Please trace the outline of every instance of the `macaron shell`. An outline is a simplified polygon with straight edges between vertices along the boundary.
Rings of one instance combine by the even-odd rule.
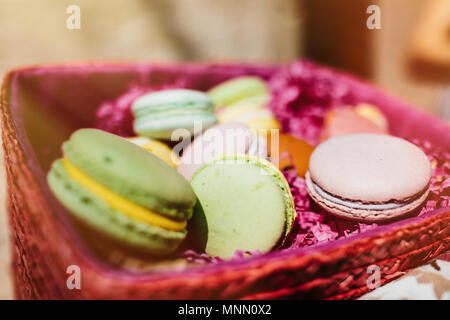
[[[193,142],[184,149],[178,165],[177,170],[189,181],[194,173],[204,165],[226,154],[240,153],[245,154],[253,147],[257,153],[258,149],[253,145],[257,137],[245,124],[236,122],[230,122],[213,126],[207,130],[201,135],[195,138]],[[261,150],[265,147],[261,145]]]
[[[261,135],[259,135],[253,132],[254,138],[253,138],[248,150],[246,153],[247,154],[252,156],[256,156],[263,159],[268,160],[269,160],[268,155],[268,153],[267,138]]]
[[[222,123],[231,122],[240,122],[244,123],[249,127],[257,132],[257,130],[265,130],[278,129],[280,128],[280,124],[272,114],[270,110],[257,105],[241,105],[243,106],[229,107],[220,109],[217,113],[218,120]]]
[[[294,205],[287,182],[279,171],[268,162],[258,158],[241,155],[229,155],[204,166],[196,173],[191,182],[199,199],[194,217],[194,224],[201,215],[205,217],[207,232],[206,252],[211,255],[226,258],[231,257],[236,249],[242,250],[267,252],[275,246],[282,243],[291,230],[295,216]]]
[[[166,162],[173,167],[176,167],[179,160],[178,157],[172,150],[169,146],[164,143],[160,141],[151,139],[146,137],[131,137],[126,139],[132,142],[150,152],[151,152]]]
[[[308,172],[306,175],[306,184],[308,193],[315,202],[321,207],[333,215],[349,220],[361,222],[372,222],[374,223],[388,220],[400,217],[418,208],[426,199],[430,191],[428,190],[415,200],[395,209],[381,210],[368,210],[351,208],[331,201],[326,199],[316,192],[309,174]]]
[[[250,76],[245,76],[241,77],[238,77],[221,83],[209,90],[208,93],[212,99],[216,108],[232,104],[244,99],[257,96],[267,96],[269,93],[268,89],[265,83],[261,78]]]
[[[63,146],[64,155],[78,168],[95,180],[118,194],[133,202],[160,214],[179,220],[185,220],[189,217],[196,200],[195,194],[187,181],[173,168],[158,157],[123,138],[95,129],[80,129],[72,134],[70,138]]]
[[[138,98],[133,103],[132,108],[135,113],[139,115],[142,111],[144,113],[156,111],[164,111],[171,108],[177,109],[186,107],[187,104],[189,109],[193,109],[207,111],[213,111],[214,109],[212,102],[209,96],[202,92],[194,90],[184,89],[174,89],[170,90],[165,90],[149,93]]]
[[[135,132],[139,135],[157,139],[171,140],[173,131],[177,129],[185,129],[192,135],[194,132],[196,124],[201,124],[204,129],[217,122],[217,119],[214,113],[214,106],[210,97],[205,93],[198,91],[186,89],[175,89],[149,93],[137,99],[133,102],[132,109],[135,117],[134,126]]]
[[[269,137],[268,142],[269,156],[272,156],[272,162],[276,165],[281,169],[284,169],[291,166],[295,167],[297,171],[297,175],[304,177],[308,169],[309,160],[314,148],[306,142],[300,139],[294,137],[290,135],[279,133],[278,135],[278,139],[274,141]],[[277,156],[282,160],[277,161],[274,157]],[[278,143],[278,153],[276,156],[275,154],[277,146]],[[285,153],[289,154],[283,158],[281,158]]]
[[[191,135],[195,135],[196,124],[200,124],[203,130],[217,123],[217,118],[213,113],[207,112],[191,112],[188,110],[184,110],[179,112],[159,114],[158,116],[152,115],[142,116],[134,121],[134,129],[137,134],[151,138],[170,141],[173,137],[178,138],[179,134],[183,134],[183,132],[178,133],[174,130],[181,129],[185,129]]]
[[[387,129],[380,127],[373,121],[357,113],[357,111],[352,107],[345,107],[343,108],[337,108],[329,112],[326,117],[324,126],[320,135],[320,141],[324,141],[331,138],[343,135],[347,135],[361,133],[388,134]]]
[[[265,108],[271,98],[266,93],[262,95],[257,95],[242,99],[241,99],[236,102],[232,104],[227,105],[225,109],[234,108],[242,108],[248,106],[256,107],[261,108]]]
[[[57,160],[53,164],[48,176],[48,182],[52,190],[65,207],[80,221],[101,233],[142,252],[153,254],[166,254],[171,252],[177,248],[186,235],[186,231],[182,231],[178,232],[166,230],[146,224],[130,218],[120,212],[113,210],[108,204],[85,189],[68,176],[62,165],[61,160]]]
[[[260,130],[278,130],[280,129],[280,125],[278,121],[273,117],[269,117],[265,118],[256,118],[249,120],[245,122],[248,126],[256,132]]]
[[[236,105],[228,106],[228,107],[217,110],[216,114],[219,122],[223,123],[225,122],[234,121],[243,115],[258,110],[263,110],[264,107],[258,104],[234,104]]]
[[[309,164],[309,170],[312,180],[324,190],[329,193],[344,199],[368,202],[388,202],[394,200],[401,201],[419,194],[428,186],[431,176],[431,165],[426,155],[418,148],[412,144],[402,139],[386,135],[364,134],[357,134],[332,138],[321,144],[312,153]]]
[[[388,131],[388,122],[386,118],[382,112],[376,107],[373,105],[364,103],[356,106],[355,109],[356,113],[361,116],[373,122],[379,127],[384,130]]]

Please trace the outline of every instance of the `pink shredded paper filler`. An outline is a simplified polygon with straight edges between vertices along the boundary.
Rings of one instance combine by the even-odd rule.
[[[351,105],[356,103],[350,89],[344,83],[339,81],[339,74],[305,61],[293,63],[275,74],[268,82],[272,96],[269,107],[280,122],[283,131],[306,141],[313,145],[317,145],[325,114],[329,109],[336,106]],[[295,168],[282,172],[290,185],[295,204],[296,221],[290,235],[280,250],[289,250],[301,247],[314,245],[356,235],[370,229],[377,227],[377,224],[366,224],[347,221],[326,213],[311,200],[307,193],[304,179],[297,176]],[[115,100],[102,103],[96,112],[97,120],[96,127],[121,136],[134,136],[131,106],[136,98],[148,92],[173,88],[185,88],[189,86],[186,80],[181,79],[172,84],[155,87],[145,87],[132,85],[129,90]],[[436,148],[426,141],[410,140],[426,153],[432,163],[432,176],[430,184],[430,193],[421,210],[418,214],[421,215],[427,212],[450,205],[450,152]],[[188,261],[199,263],[221,263],[223,259],[216,257],[211,257],[205,253],[199,253],[192,250],[186,250],[183,255]],[[251,252],[237,250],[231,260],[239,260],[250,256],[261,255],[259,251]]]
[[[161,90],[179,88],[185,88],[187,85],[187,80],[183,79],[179,79],[173,84],[168,84],[154,87],[146,86],[145,87],[134,84],[130,85],[129,90],[114,100],[103,102],[96,111],[96,123],[95,127],[114,134],[125,137],[131,137],[136,135],[133,129],[133,125],[134,117],[131,108],[133,102],[139,97],[148,93]]]

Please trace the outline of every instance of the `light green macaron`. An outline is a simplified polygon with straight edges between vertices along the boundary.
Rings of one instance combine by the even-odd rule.
[[[270,94],[266,84],[263,79],[253,76],[242,76],[223,82],[212,88],[208,92],[216,108],[228,106],[249,98],[256,98],[260,100],[267,100]]]
[[[263,159],[246,155],[228,155],[203,166],[196,173],[190,182],[197,196],[198,200],[191,223],[196,236],[194,242],[212,256],[218,256],[224,258],[230,258],[236,250],[266,252],[282,244],[290,232],[296,216],[293,200],[288,183],[281,172],[271,163]]]
[[[196,198],[191,186],[175,169],[153,154],[125,139],[106,132],[94,129],[80,129],[73,133],[68,141],[63,144],[63,158],[55,160],[48,174],[48,183],[55,196],[68,210],[78,222],[90,230],[94,230],[102,238],[108,238],[135,251],[151,254],[166,254],[174,251],[185,237],[187,220],[191,217]]]
[[[138,135],[156,139],[171,140],[172,133],[177,129],[185,129],[192,135],[197,127],[201,125],[201,129],[203,130],[216,123],[217,119],[214,113],[214,107],[211,98],[206,94],[199,91],[184,89],[175,89],[155,92],[144,95],[135,100],[132,106],[132,110],[135,116],[134,129]]]

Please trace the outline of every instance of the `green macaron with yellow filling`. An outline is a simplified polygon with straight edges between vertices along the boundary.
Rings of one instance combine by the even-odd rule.
[[[193,190],[187,181],[173,168],[161,159],[124,138],[97,129],[80,129],[73,133],[68,141],[63,144],[63,157],[54,162],[48,174],[48,183],[55,196],[72,214],[78,221],[105,236],[140,252],[152,254],[166,254],[174,251],[185,238],[187,221],[191,216],[196,200]]]

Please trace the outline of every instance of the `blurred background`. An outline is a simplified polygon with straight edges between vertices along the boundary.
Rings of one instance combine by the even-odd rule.
[[[450,117],[450,0],[281,0],[96,0],[0,0],[0,75],[13,68],[29,64],[91,60],[186,61],[288,62],[303,57],[344,70],[373,82],[424,110],[448,121]],[[5,185],[0,183],[1,198],[0,231],[0,299],[12,298],[9,274],[9,248],[4,205]],[[80,29],[68,29],[66,23],[71,14],[65,11],[70,5],[78,5],[81,14]],[[372,5],[379,6],[380,29],[367,28],[367,23],[374,11],[367,13],[367,8]]]

